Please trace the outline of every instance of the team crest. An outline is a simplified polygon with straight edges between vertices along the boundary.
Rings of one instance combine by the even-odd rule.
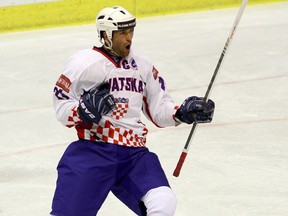
[[[117,108],[113,110],[111,116],[116,119],[118,120],[124,117],[127,112],[128,112],[129,104],[129,99],[121,98],[115,98],[116,107]]]

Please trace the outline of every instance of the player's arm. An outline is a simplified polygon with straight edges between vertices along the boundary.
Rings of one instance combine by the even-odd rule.
[[[73,85],[75,85],[73,81],[73,77],[70,76],[70,77],[65,74],[61,74],[54,87],[53,92],[53,103],[56,116],[57,120],[61,122],[64,125],[68,127],[72,127],[78,124],[81,124],[82,122],[78,114],[77,109],[78,109],[80,96],[78,96]]]
[[[154,67],[152,71],[153,76],[150,76],[150,79],[148,79],[146,87],[147,87],[147,95],[145,107],[147,111],[143,113],[149,117],[151,121],[158,126],[163,126],[178,125],[182,123],[192,124],[193,122],[202,123],[208,123],[212,121],[215,107],[215,105],[213,101],[209,99],[206,103],[203,97],[192,96],[185,99],[183,103],[179,107],[174,104],[172,100],[167,91],[164,80],[158,73],[158,72]]]
[[[57,119],[64,125],[68,127],[72,127],[83,123],[88,124],[98,122],[103,114],[107,113],[108,107],[107,109],[106,103],[111,100],[109,94],[109,90],[97,89],[96,87],[100,85],[105,79],[105,74],[102,69],[101,65],[92,63],[83,64],[84,59],[78,56],[72,56],[66,65],[63,74],[59,78],[54,88],[53,103]],[[96,111],[98,115],[93,120],[93,116],[96,116]],[[114,105],[110,103],[112,109]]]
[[[160,76],[156,68],[151,66],[151,70],[147,77],[144,101],[143,106],[143,112],[148,119],[152,121],[155,125],[159,127],[174,126],[175,124],[174,115],[178,107],[173,101],[168,92],[165,85],[164,78]]]
[[[79,96],[73,92],[73,88],[71,88],[71,91],[65,88],[59,83],[60,81],[65,82],[61,79],[65,78],[68,82],[69,78],[62,74],[54,88],[54,105],[57,119],[63,124],[68,127],[72,127],[83,123],[87,125],[94,123],[98,124],[103,115],[107,114],[116,107],[114,100],[114,98],[110,93],[110,87],[109,83],[105,82],[101,83],[95,88],[85,91],[84,89],[84,93]]]

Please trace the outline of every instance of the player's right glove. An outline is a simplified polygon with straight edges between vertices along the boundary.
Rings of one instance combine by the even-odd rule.
[[[103,115],[107,114],[111,111],[116,107],[116,105],[114,101],[114,97],[109,93],[110,88],[110,84],[107,82],[105,82],[101,84],[95,89],[84,93],[79,102],[78,113],[84,124],[88,125],[89,124],[94,123],[98,124],[102,116]]]
[[[212,121],[214,112],[215,105],[213,101],[209,99],[206,103],[203,98],[202,98],[195,96],[191,96],[193,97],[188,97],[178,109],[175,114],[176,121],[184,122],[188,124],[192,124],[193,122],[200,123],[209,123]]]

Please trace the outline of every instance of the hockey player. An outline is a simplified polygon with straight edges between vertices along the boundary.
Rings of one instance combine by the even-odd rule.
[[[103,46],[80,51],[70,58],[56,84],[54,90],[53,100],[57,118],[61,123],[68,127],[75,127],[79,139],[68,146],[57,166],[58,174],[57,185],[53,199],[51,215],[60,216],[95,216],[108,195],[110,191],[128,207],[138,215],[159,216],[174,216],[176,205],[176,198],[170,186],[156,154],[150,152],[146,145],[147,128],[140,120],[141,110],[147,118],[159,127],[175,126],[183,122],[190,124],[194,122],[203,123],[211,122],[214,110],[214,102],[209,100],[206,104],[203,99],[195,96],[189,97],[179,106],[175,104],[169,95],[165,86],[164,80],[150,61],[140,53],[132,48],[132,39],[136,21],[135,17],[122,7],[116,6],[101,10],[96,19],[96,23],[99,39]]]

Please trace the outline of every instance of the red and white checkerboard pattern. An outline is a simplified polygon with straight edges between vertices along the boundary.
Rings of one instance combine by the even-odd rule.
[[[95,136],[92,137],[96,137],[105,142],[112,143],[125,146],[138,147],[140,147],[145,146],[146,142],[146,137],[139,137],[131,128],[130,130],[121,128],[116,128],[108,121],[106,121],[105,124],[104,128],[100,126],[97,129],[95,133],[94,133],[93,129],[89,131]]]
[[[78,137],[84,139],[95,141],[101,141],[119,145],[134,147],[141,147],[145,146],[146,142],[146,134],[142,137],[141,135],[141,137],[137,134],[131,129],[127,129],[115,127],[107,120],[106,120],[104,124],[105,125],[98,125],[97,129],[91,128],[76,127],[76,129],[78,133]],[[144,131],[147,131],[146,127]]]
[[[69,126],[69,128],[79,124],[82,122],[79,116],[78,115],[77,111],[77,107],[73,107],[71,111],[72,113],[68,118],[68,120],[70,124],[66,125],[68,128]]]
[[[92,124],[88,126],[89,125],[83,125],[81,120],[78,115],[77,111],[77,107],[75,107],[71,110],[72,112],[68,119],[72,123],[65,126],[70,127],[75,126],[79,138],[88,140],[97,141],[101,141],[119,145],[134,147],[141,147],[145,146],[146,142],[146,135],[149,129],[144,128],[143,132],[143,136],[140,136],[131,129],[127,129],[115,127],[113,125],[110,121],[106,120],[105,123],[100,122],[97,128],[92,128],[93,126]],[[114,118],[118,119],[124,116],[127,112],[128,108],[128,104],[119,103],[116,110],[112,114]]]
[[[112,112],[111,116],[118,120],[123,117],[124,117],[124,115],[128,112],[129,104],[127,103],[117,103],[117,105],[116,110],[112,111]]]

